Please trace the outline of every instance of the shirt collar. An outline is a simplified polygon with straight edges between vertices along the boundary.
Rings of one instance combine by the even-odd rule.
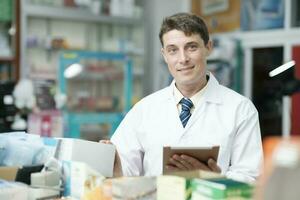
[[[201,95],[204,99],[204,101],[205,101],[213,103],[220,104],[221,102],[222,97],[219,94],[218,86],[219,87],[220,87],[219,83],[212,73],[210,72],[208,72],[209,79],[205,87],[195,94],[191,99],[193,103],[195,106],[196,108],[197,103],[201,97]],[[176,87],[175,84],[175,80],[173,80],[169,87],[170,89],[171,95],[175,101],[176,105],[178,104],[180,100],[184,97]]]
[[[207,83],[203,88],[191,97],[190,100],[192,101],[195,108],[198,106],[199,102],[205,91],[207,86]],[[184,96],[182,94],[178,89],[175,84],[175,83],[174,81],[173,88],[173,93],[176,105],[177,105]]]

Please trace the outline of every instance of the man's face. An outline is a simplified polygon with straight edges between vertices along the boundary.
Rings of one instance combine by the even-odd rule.
[[[206,79],[206,57],[210,54],[212,47],[211,41],[210,40],[206,46],[203,40],[198,34],[194,34],[190,36],[186,36],[184,32],[176,30],[171,30],[163,35],[163,45],[162,52],[164,59],[168,66],[168,68],[175,80],[178,88],[183,87],[195,86],[199,84],[205,83]]]

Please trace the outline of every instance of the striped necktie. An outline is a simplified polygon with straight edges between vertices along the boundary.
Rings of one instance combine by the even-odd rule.
[[[188,98],[185,98],[185,97],[181,99],[179,103],[182,105],[182,110],[179,117],[180,117],[180,119],[182,123],[183,127],[185,127],[191,115],[190,109],[194,106],[193,105],[192,101]]]

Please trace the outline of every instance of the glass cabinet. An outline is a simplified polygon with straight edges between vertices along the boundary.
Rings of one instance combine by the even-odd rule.
[[[119,124],[125,114],[131,108],[132,84],[132,62],[130,58],[124,54],[120,53],[94,52],[82,51],[66,51],[61,53],[60,58],[59,81],[59,88],[61,93],[67,96],[64,108],[65,137],[79,137],[84,139],[93,140],[106,139],[111,136]]]

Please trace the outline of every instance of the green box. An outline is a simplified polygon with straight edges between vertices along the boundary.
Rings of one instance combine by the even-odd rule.
[[[5,22],[13,21],[12,20],[13,12],[13,0],[0,0],[0,21]]]
[[[238,199],[252,199],[253,194],[254,190],[254,186],[249,184],[225,178],[219,178],[217,179],[211,179],[207,180],[201,179],[193,179],[191,184],[193,189],[192,195],[193,199],[200,199],[205,197],[205,199],[224,200],[237,198]],[[193,196],[197,196],[197,198],[195,197]]]

